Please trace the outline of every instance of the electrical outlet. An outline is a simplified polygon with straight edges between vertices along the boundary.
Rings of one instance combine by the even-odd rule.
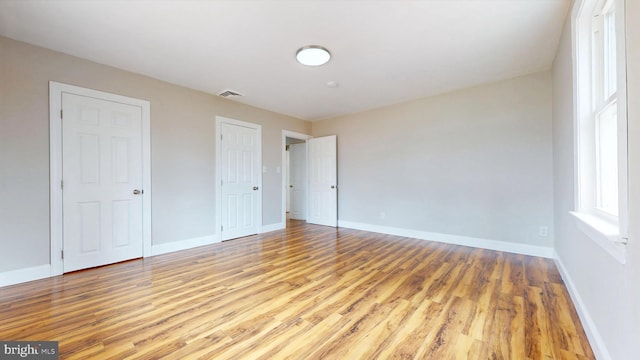
[[[542,237],[548,237],[548,227],[546,226],[540,226],[539,229],[539,236]]]

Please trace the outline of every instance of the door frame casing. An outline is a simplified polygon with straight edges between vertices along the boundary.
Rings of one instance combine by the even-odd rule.
[[[256,219],[257,233],[262,233],[262,196],[263,192],[262,173],[262,127],[261,125],[233,119],[220,116],[216,116],[215,139],[216,164],[215,165],[215,205],[216,213],[215,217],[216,225],[216,242],[222,242],[222,213],[221,162],[221,143],[222,125],[223,123],[255,129],[257,132],[257,164],[258,190],[256,206],[257,210]]]
[[[295,132],[287,130],[282,130],[282,143],[281,147],[282,151],[282,157],[281,161],[282,165],[282,182],[282,213],[281,222],[282,228],[286,228],[286,205],[287,179],[287,172],[288,170],[286,160],[286,138],[288,137],[306,141],[314,137],[313,136],[305,134]],[[308,195],[307,197],[307,206],[308,204]],[[308,205],[307,207],[307,214],[308,212]]]
[[[111,101],[139,107],[142,114],[142,188],[144,192],[142,200],[143,257],[151,256],[152,233],[151,235],[151,160],[150,137],[150,102],[148,101],[86,88],[50,81],[49,88],[50,164],[50,254],[51,276],[61,275],[63,271],[63,261],[62,257],[63,243],[63,228],[62,151],[62,121],[61,117],[63,92],[76,95],[95,98],[100,100]]]

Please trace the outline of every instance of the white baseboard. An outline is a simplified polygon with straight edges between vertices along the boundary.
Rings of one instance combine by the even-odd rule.
[[[612,359],[606,347],[605,343],[579,293],[572,279],[558,254],[554,251],[555,262],[562,278],[566,285],[569,293],[590,343],[593,351],[597,359],[608,360]]]
[[[260,233],[264,233],[274,231],[280,230],[285,228],[285,224],[283,223],[274,223],[276,224],[264,225],[262,227]]]
[[[219,238],[216,234],[207,236],[176,241],[168,243],[156,244],[152,244],[151,255],[152,256],[174,252],[211,244],[219,242]]]
[[[52,276],[51,272],[51,268],[50,264],[43,265],[27,268],[8,271],[0,273],[0,287],[6,286],[47,278]]]
[[[339,220],[338,225],[341,227],[386,234],[460,245],[508,252],[548,258],[554,258],[554,252],[552,248],[484,239],[428,232],[345,221]],[[50,264],[9,271],[0,274],[0,286],[6,286],[46,278],[52,276]],[[160,244],[152,245],[150,256],[159,255],[211,244],[221,241],[218,234],[207,236]],[[286,228],[284,223],[276,223],[261,227],[261,233],[280,230]]]
[[[49,264],[33,267],[8,271],[0,273],[0,287],[12,285],[27,282],[46,278],[54,276],[51,271],[51,265]],[[211,235],[202,237],[189,239],[162,244],[152,245],[151,256],[173,252],[211,244],[218,241],[218,235]]]
[[[219,233],[212,235],[196,238],[188,239],[167,243],[152,245],[151,256],[154,256],[178,251],[211,244],[216,243],[221,241]],[[260,227],[260,233],[263,233],[280,230],[285,228],[284,223],[276,223]]]
[[[339,220],[337,225],[341,227],[405,237],[407,237],[458,245],[487,249],[519,254],[549,258],[554,258],[554,253],[553,248],[517,243],[454,235],[421,231],[415,230],[375,225]]]

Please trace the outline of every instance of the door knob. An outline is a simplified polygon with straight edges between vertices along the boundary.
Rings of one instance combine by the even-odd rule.
[[[331,185],[331,189],[335,189],[337,187],[335,185]]]
[[[133,192],[134,195],[139,195],[143,193],[143,191],[138,189],[134,189]]]
[[[293,185],[289,185],[289,188],[293,188]]]
[[[259,187],[255,186],[253,188],[254,191],[259,189]]]

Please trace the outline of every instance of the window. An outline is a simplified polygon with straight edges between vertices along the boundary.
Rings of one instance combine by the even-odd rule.
[[[592,116],[594,123],[595,144],[596,209],[613,218],[612,222],[619,215],[618,162],[617,130],[618,126],[617,117],[616,46],[615,11],[615,4],[613,0],[608,0],[596,5],[592,26],[593,31],[592,40],[592,68],[593,112]]]
[[[576,0],[573,16],[574,26],[574,70],[576,85],[575,118],[576,170],[576,208],[573,214],[577,217],[579,227],[613,256],[623,263],[626,240],[627,208],[627,180],[626,95],[624,43],[624,18],[622,14],[625,3],[621,0]]]
[[[615,100],[595,115],[596,151],[596,209],[616,218],[619,214],[618,162],[617,145],[617,105]]]

